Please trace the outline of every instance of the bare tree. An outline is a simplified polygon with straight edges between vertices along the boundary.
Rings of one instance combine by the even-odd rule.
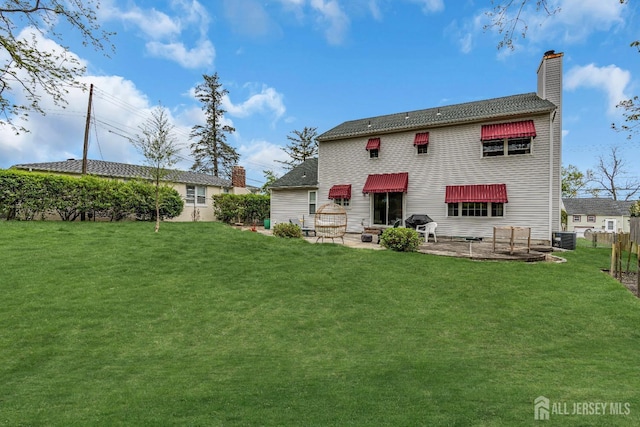
[[[287,135],[287,139],[291,142],[287,146],[282,148],[289,156],[291,160],[285,161],[276,161],[283,164],[284,164],[287,169],[292,169],[306,160],[317,156],[318,152],[317,131],[317,127],[306,127],[301,131],[295,130],[290,133],[294,135]]]
[[[177,140],[173,134],[174,125],[170,124],[165,108],[159,105],[152,110],[150,119],[144,124],[140,126],[142,133],[141,135],[136,135],[136,139],[132,140],[133,144],[144,157],[149,169],[155,188],[155,196],[156,218],[155,232],[159,232],[160,222],[160,183],[165,179],[173,172],[170,168],[177,163],[177,155],[179,151]]]
[[[55,104],[63,107],[67,105],[66,96],[70,88],[85,88],[77,79],[87,71],[77,57],[70,52],[68,47],[61,45],[61,50],[55,51],[39,49],[36,34],[52,38],[62,44],[62,35],[54,30],[65,21],[80,36],[84,45],[92,45],[95,50],[103,51],[108,45],[113,52],[114,47],[108,40],[114,34],[100,30],[96,13],[100,4],[100,0],[6,0],[0,6],[0,45],[4,53],[0,62],[0,124],[11,126],[16,133],[29,131],[26,127],[15,125],[15,119],[19,117],[26,120],[30,111],[46,114],[39,104],[42,98],[41,92],[52,98]],[[16,96],[20,92],[25,98],[25,104],[15,103]]]
[[[615,200],[630,200],[634,195],[640,191],[640,183],[637,179],[628,177],[625,160],[619,155],[617,147],[612,147],[607,160],[600,155],[598,164],[592,178],[593,182],[597,185],[591,190],[602,191],[609,195]]]
[[[518,37],[525,38],[529,27],[527,21],[522,18],[524,9],[527,4],[535,2],[535,7],[536,11],[551,16],[560,11],[560,7],[552,7],[547,0],[517,0],[499,1],[491,0],[492,10],[485,13],[490,20],[490,23],[484,26],[485,30],[495,29],[503,38],[498,44],[498,49],[505,47],[511,50],[514,49],[513,39]]]
[[[492,8],[489,12],[486,12],[486,16],[490,19],[490,23],[484,26],[484,30],[491,30],[495,29],[504,38],[497,44],[498,49],[505,47],[514,50],[513,39],[519,37],[524,39],[529,29],[528,22],[523,18],[523,14],[527,5],[532,5],[535,9],[536,13],[541,13],[549,17],[562,11],[560,7],[556,6],[554,1],[550,0],[490,0]],[[630,43],[631,46],[640,49],[640,41],[635,40]],[[630,0],[619,0],[619,4],[626,4]]]

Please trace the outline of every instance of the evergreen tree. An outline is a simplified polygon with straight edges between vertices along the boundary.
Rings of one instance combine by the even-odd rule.
[[[223,118],[225,111],[222,107],[222,99],[228,92],[219,82],[217,72],[213,75],[203,75],[204,82],[196,86],[196,98],[203,103],[202,109],[206,112],[206,124],[193,126],[189,139],[196,140],[190,146],[195,161],[190,170],[206,173],[218,177],[230,178],[232,167],[238,164],[240,156],[234,148],[226,142],[227,135],[236,131],[233,127],[223,124]]]
[[[317,128],[313,127],[305,127],[302,131],[295,130],[290,133],[294,135],[287,135],[287,139],[291,142],[286,147],[281,148],[290,156],[291,160],[285,161],[276,161],[283,164],[284,164],[287,169],[292,169],[310,158],[316,157],[318,153]]]

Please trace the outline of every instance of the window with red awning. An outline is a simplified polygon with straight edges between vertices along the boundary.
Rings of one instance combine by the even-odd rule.
[[[374,174],[368,176],[363,189],[363,193],[385,193],[398,192],[403,193],[407,191],[408,185],[408,175],[407,171],[402,173]]]
[[[463,185],[447,186],[446,189],[445,203],[473,202],[490,203],[508,203],[506,184],[478,184],[476,185]]]
[[[328,199],[351,199],[351,184],[345,185],[335,185],[330,188]]]

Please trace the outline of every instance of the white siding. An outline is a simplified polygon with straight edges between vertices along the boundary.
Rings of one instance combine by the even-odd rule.
[[[309,214],[308,195],[308,191],[316,191],[313,189],[272,189],[271,194],[271,227],[278,223],[287,222],[291,219],[296,218],[302,221],[304,219],[305,224],[313,224],[314,216]],[[317,200],[317,207],[324,203]],[[319,193],[317,198],[320,198]]]
[[[181,183],[171,185],[176,189],[185,203],[183,212],[177,217],[172,219],[172,221],[180,222],[193,221],[194,211],[198,217],[198,221],[215,221],[215,217],[213,207],[213,202],[212,197],[216,194],[221,194],[224,190],[220,187],[206,186],[206,204],[197,204],[195,205],[186,203],[186,190],[187,184]]]
[[[483,158],[480,138],[481,126],[490,122],[427,129],[402,133],[375,135],[381,138],[379,158],[371,160],[365,147],[369,137],[364,137],[319,143],[319,204],[327,202],[329,189],[336,184],[352,184],[352,204],[347,208],[349,232],[358,232],[362,230],[362,225],[370,225],[372,196],[361,193],[368,174],[409,172],[409,182],[405,200],[404,218],[414,214],[427,214],[438,223],[438,235],[468,235],[488,238],[492,235],[494,226],[523,226],[532,228],[532,239],[549,240],[552,231],[559,230],[559,206],[558,211],[558,229],[550,230],[548,225],[556,220],[550,217],[549,190],[555,183],[550,183],[549,167],[560,162],[555,154],[557,148],[553,147],[554,154],[550,153],[550,116],[546,114],[492,122],[499,123],[533,119],[538,136],[532,141],[532,154]],[[500,218],[474,217],[447,217],[447,206],[445,202],[446,185],[468,185],[472,184],[506,184],[509,202],[505,206],[505,216]],[[424,131],[430,132],[428,154],[418,154],[413,142],[415,134]]]

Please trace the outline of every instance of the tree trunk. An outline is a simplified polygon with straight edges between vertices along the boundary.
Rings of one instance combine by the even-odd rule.
[[[159,184],[160,183],[156,182],[155,197],[156,217],[155,231],[156,233],[159,231],[160,223],[160,216],[159,195]]]

